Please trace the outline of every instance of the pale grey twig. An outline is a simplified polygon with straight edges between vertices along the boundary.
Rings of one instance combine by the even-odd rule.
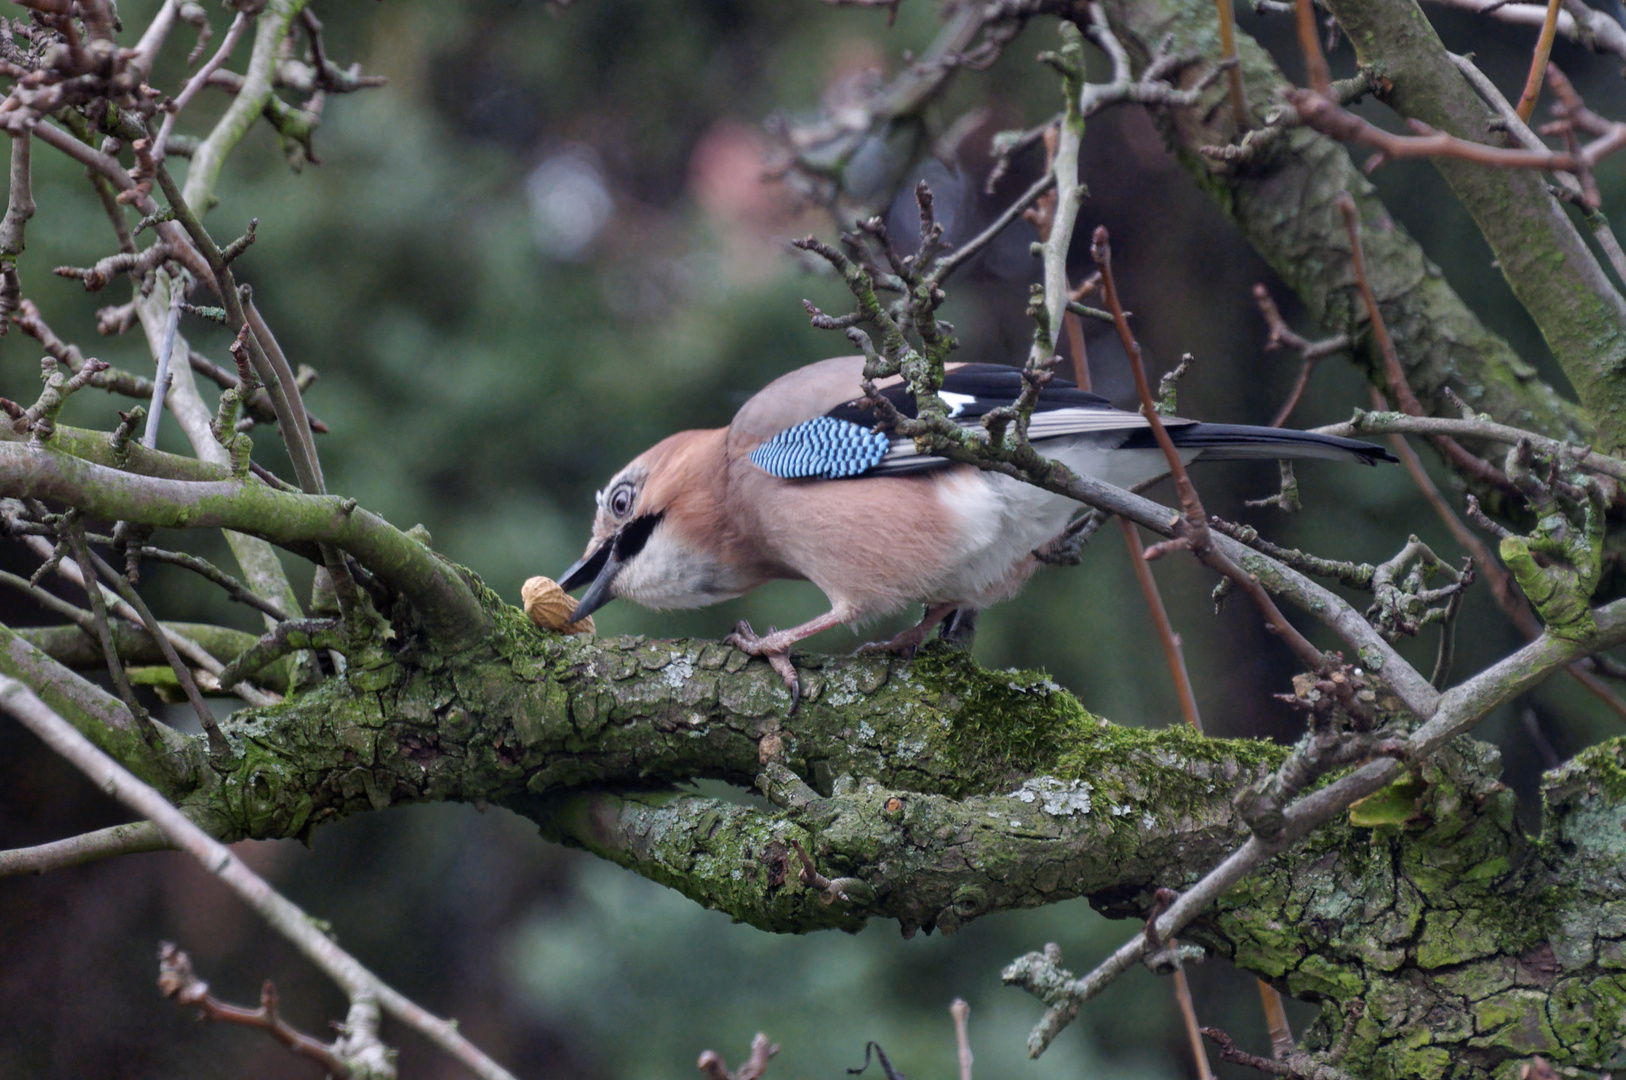
[[[25,874],[38,874],[100,860],[114,856],[170,849],[172,845],[158,828],[148,821],[113,826],[57,841],[34,846],[0,851],[0,878]]]
[[[253,17],[243,10],[239,9],[216,52],[189,80],[167,109],[152,152],[153,160],[160,162],[165,159],[174,125],[179,114],[208,82],[211,74],[225,63],[246,31]]]

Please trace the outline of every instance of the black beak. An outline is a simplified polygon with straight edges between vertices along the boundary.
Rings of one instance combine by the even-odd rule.
[[[624,564],[615,551],[617,538],[612,536],[568,569],[559,580],[560,586],[567,591],[573,590],[590,581],[591,585],[581,598],[573,615],[574,620],[585,618],[614,598],[609,588]]]

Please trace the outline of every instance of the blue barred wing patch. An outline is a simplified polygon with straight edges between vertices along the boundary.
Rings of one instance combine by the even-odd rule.
[[[769,473],[784,479],[811,478],[840,479],[859,475],[874,467],[890,449],[892,439],[863,425],[827,416],[820,416],[786,429],[763,443],[750,453],[750,460]]]

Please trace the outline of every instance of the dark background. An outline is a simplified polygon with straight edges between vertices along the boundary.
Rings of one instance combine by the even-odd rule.
[[[637,452],[674,429],[717,425],[772,376],[845,349],[842,337],[809,328],[799,301],[845,310],[840,283],[789,253],[788,237],[831,228],[828,218],[760,179],[767,116],[804,117],[932,39],[937,11],[923,0],[905,3],[892,31],[881,14],[798,0],[666,3],[391,0],[387,5],[317,4],[333,57],[390,77],[389,87],[328,101],[314,165],[291,177],[272,131],[257,125],[229,161],[209,225],[224,240],[258,217],[260,239],[238,266],[291,358],[322,373],[306,400],[333,429],[318,440],[330,486],[403,526],[425,523],[439,548],[513,599],[526,576],[560,573],[585,543],[594,489]],[[520,1076],[685,1077],[705,1047],[737,1063],[760,1028],[785,1047],[770,1077],[838,1077],[874,1038],[914,1078],[953,1075],[949,999],[968,998],[980,1077],[1186,1077],[1191,1069],[1168,984],[1134,972],[1091,1006],[1037,1065],[1023,1060],[1023,1036],[1042,1008],[996,978],[1006,960],[1054,939],[1076,969],[1088,968],[1127,933],[1078,902],[978,921],[954,937],[901,940],[892,925],[791,939],[760,934],[613,867],[542,842],[527,823],[503,812],[442,805],[392,810],[323,828],[311,843],[242,844],[239,850],[377,972],[463,1029]],[[156,854],[0,884],[0,1077],[316,1076],[261,1035],[199,1026],[154,989],[157,941],[179,942],[223,997],[252,1002],[264,977],[276,979],[287,1016],[318,1035],[343,1012],[341,997],[237,902],[179,855]],[[1183,414],[1235,422],[1268,422],[1296,373],[1294,357],[1261,351],[1266,331],[1248,292],[1271,276],[1168,153],[1145,116],[1125,109],[1093,120],[1085,139],[1082,238],[1099,222],[1111,228],[1123,290],[1155,376],[1189,350],[1197,360],[1180,393]],[[1023,596],[985,615],[975,650],[986,666],[1044,667],[1102,716],[1137,726],[1179,723],[1178,710],[1117,529],[1105,529],[1077,568],[1047,571]],[[1461,555],[1401,472],[1311,462],[1299,468],[1306,509],[1296,516],[1241,507],[1277,485],[1271,465],[1214,466],[1197,477],[1210,510],[1257,523],[1275,540],[1332,556],[1379,562],[1416,531],[1449,558]],[[1210,614],[1211,575],[1186,559],[1156,565],[1210,734],[1292,739],[1297,723],[1277,701],[1293,665],[1241,601]],[[963,73],[929,120],[936,139],[968,108],[988,110],[951,160],[918,163],[955,235],[968,236],[1037,175],[1038,155],[1021,158],[996,197],[979,196],[992,131],[1031,125],[1059,107],[1057,81],[1032,58],[1057,43],[1053,22],[1036,21],[990,72]],[[126,282],[92,298],[48,270],[115,250],[102,213],[80,170],[40,146],[22,283],[60,335],[132,371],[151,370],[142,338],[96,339],[93,308],[128,299]],[[1375,174],[1390,207],[1483,318],[1562,386],[1533,328],[1490,263],[1490,254],[1427,163],[1402,161]],[[0,847],[32,844],[122,820],[121,812],[11,724],[0,722]],[[1027,350],[1031,227],[1022,224],[952,284],[949,310],[967,359],[1020,363]],[[614,603],[597,616],[600,633],[720,636],[739,618],[786,627],[825,610],[812,586],[782,583],[712,610],[660,614]],[[1192,972],[1200,1016],[1265,1051],[1253,979],[1213,965]],[[1616,719],[1563,678],[1527,701],[1561,754],[1615,731]],[[1451,48],[1470,50],[1514,97],[1535,32],[1438,17]],[[187,576],[150,568],[145,593],[160,615],[257,625]],[[1293,426],[1333,422],[1367,401],[1363,373],[1337,359],[1320,370]],[[1470,672],[1518,641],[1482,592],[1469,600],[1458,672]],[[1511,709],[1481,729],[1504,744],[1512,782],[1528,793],[1545,761]],[[1561,43],[1554,52],[1600,112],[1620,113],[1619,73]],[[33,400],[38,346],[16,332],[0,341],[0,393]],[[405,1078],[461,1075],[446,1058],[389,1023]],[[1123,397],[1122,350],[1090,327],[1097,390]],[[1296,72],[1289,21],[1239,17]],[[66,422],[104,426],[122,402],[85,393],[71,400]],[[182,28],[152,78],[173,93],[191,37]],[[180,130],[201,133],[225,103],[210,92],[184,116]],[[194,344],[224,363],[224,333],[189,319]],[[48,620],[14,596],[0,596],[0,615],[20,625]],[[260,428],[256,456],[287,474],[274,434]],[[813,647],[845,651],[862,639],[838,629]],[[144,27],[153,4],[122,4],[127,27]],[[1613,167],[1600,176],[1607,210],[1622,186]],[[891,210],[900,240],[909,238],[912,206]],[[205,539],[202,551],[229,565],[223,543]],[[1353,63],[1345,46],[1332,53],[1337,75]],[[160,445],[185,447],[171,425]]]

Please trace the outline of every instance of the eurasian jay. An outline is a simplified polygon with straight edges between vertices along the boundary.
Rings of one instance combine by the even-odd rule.
[[[877,415],[860,404],[863,357],[839,357],[803,367],[778,378],[747,401],[726,428],[679,432],[639,455],[596,495],[597,511],[587,552],[559,580],[566,591],[589,585],[574,614],[580,619],[618,596],[655,609],[693,608],[737,597],[772,579],[810,580],[831,602],[831,611],[799,626],[758,636],[743,620],[726,642],[771,662],[796,697],[799,685],[788,654],[794,643],[830,627],[872,619],[914,604],[926,605],[921,623],[890,640],[863,649],[911,653],[950,613],[976,611],[1017,594],[1038,563],[1034,551],[1062,532],[1078,503],[1005,476],[916,452],[913,441],[876,431]],[[1169,471],[1145,419],[1057,377],[1042,388],[1028,431],[1036,450],[1084,474],[1127,489]],[[1166,418],[1164,424],[1184,460],[1323,458],[1366,463],[1397,460],[1381,447],[1355,440],[1297,431]],[[974,427],[990,409],[1012,403],[1024,386],[1019,370],[997,364],[949,364],[939,394],[955,422]],[[902,415],[915,415],[915,402],[897,378],[876,384]]]

